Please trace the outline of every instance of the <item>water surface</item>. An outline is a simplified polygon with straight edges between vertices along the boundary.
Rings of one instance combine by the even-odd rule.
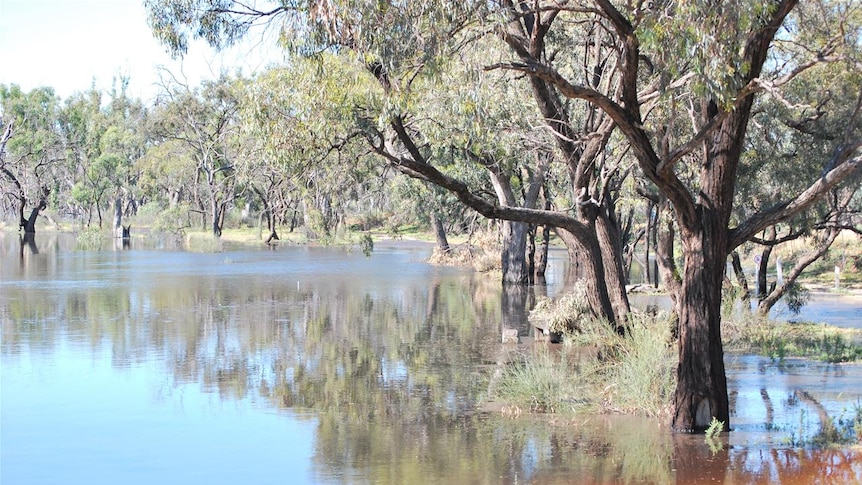
[[[816,429],[818,406],[836,416],[859,401],[862,371],[858,365],[830,365],[729,355],[727,360],[736,431],[721,438],[719,449],[708,447],[701,436],[672,435],[663,424],[637,417],[584,416],[568,419],[528,416],[515,419],[476,412],[498,352],[502,326],[515,327],[526,333],[526,307],[536,294],[557,292],[565,271],[558,256],[551,267],[549,288],[536,288],[526,294],[502,293],[498,281],[460,269],[427,265],[428,245],[378,243],[370,258],[355,249],[280,246],[277,250],[232,248],[211,254],[131,246],[131,250],[76,250],[74,236],[43,235],[31,246],[9,233],[0,234],[0,298],[2,378],[0,445],[0,481],[4,484],[99,483],[695,483],[702,481],[737,483],[812,483],[853,483],[862,477],[862,461],[857,451],[795,448],[791,442]]]

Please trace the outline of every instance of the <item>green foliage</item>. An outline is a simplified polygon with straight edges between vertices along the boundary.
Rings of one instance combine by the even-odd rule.
[[[810,299],[810,291],[798,282],[794,281],[788,288],[785,297],[788,308],[793,314],[799,314],[802,308]]]
[[[91,251],[100,249],[105,236],[100,228],[96,226],[91,226],[79,230],[76,236],[76,249],[85,250]]]
[[[519,361],[509,365],[502,374],[499,384],[495,388],[495,394],[491,398],[530,412],[541,413],[573,413],[589,399],[590,391],[575,376],[576,368],[568,353],[564,351],[558,354],[545,347],[537,347],[534,352],[522,355]]]
[[[705,442],[709,447],[712,453],[714,454],[723,449],[723,443],[719,438],[720,433],[725,429],[725,423],[713,417],[711,422],[705,433]]]
[[[705,432],[705,439],[709,440],[715,437],[719,434],[724,430],[724,422],[720,421],[713,417],[711,422],[709,426]]]
[[[184,234],[185,230],[191,226],[191,222],[189,218],[189,212],[190,208],[186,205],[183,204],[161,210],[157,214],[153,223],[153,230],[157,232],[163,232],[176,234],[180,235]],[[155,204],[150,204],[145,214],[149,214],[152,207],[160,207]]]

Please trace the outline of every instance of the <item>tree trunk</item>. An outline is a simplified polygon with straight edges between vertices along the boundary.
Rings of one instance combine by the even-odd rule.
[[[529,224],[521,222],[505,221],[501,223],[502,239],[501,260],[502,268],[503,284],[527,285],[529,280],[529,273],[526,258],[526,243]]]
[[[644,279],[646,284],[651,284],[653,280],[652,278],[650,260],[650,248],[653,234],[655,230],[654,218],[654,211],[655,205],[652,200],[647,200],[646,221],[646,228],[644,258]]]
[[[607,318],[610,323],[614,326],[618,333],[623,334],[625,330],[623,326],[617,323],[624,321],[625,315],[616,316],[604,278],[605,272],[598,240],[588,238],[578,238],[564,229],[558,229],[557,233],[566,245],[570,260],[574,262],[580,256],[583,263],[579,266],[583,272],[583,280],[586,290],[586,296],[591,309],[595,315]]]
[[[671,209],[668,200],[664,198],[656,207],[656,223],[654,228],[656,240],[656,260],[659,277],[674,305],[675,308],[679,300],[681,282],[679,269],[677,268],[674,256],[675,234],[673,219],[670,213]]]
[[[760,255],[760,261],[758,262],[757,281],[757,294],[758,298],[765,298],[768,292],[767,281],[768,266],[773,246],[767,244],[763,249]],[[771,226],[765,230],[764,240],[770,242],[774,241],[776,237],[776,230],[774,226]]]
[[[542,227],[542,233],[541,242],[538,248],[537,253],[535,269],[535,274],[538,279],[543,280],[547,269],[547,264],[549,252],[550,233],[552,229],[547,224]]]
[[[528,223],[502,220],[501,225],[502,246],[501,253],[502,280],[504,284],[526,285],[529,281],[529,273],[526,258],[526,248],[527,234],[529,227]],[[496,169],[490,169],[490,178],[500,205],[514,207],[517,203],[508,176]]]
[[[686,270],[682,280],[679,309],[679,363],[677,373],[678,380],[674,398],[674,409],[673,428],[679,431],[693,432],[707,429],[713,417],[725,423],[726,429],[730,430],[729,407],[720,327],[721,319],[721,287],[724,277],[727,255],[723,253],[721,241],[712,240],[707,231],[701,230],[696,232],[683,233],[684,262]]]
[[[437,250],[443,254],[447,254],[450,252],[450,248],[445,229],[441,218],[436,211],[433,211],[431,215],[431,221],[435,237]]]
[[[731,254],[732,265],[737,282],[739,284],[742,291],[742,300],[750,310],[750,292],[746,276],[745,276],[738,251],[734,250]]]
[[[549,225],[545,224],[542,229],[542,236],[541,243],[538,249],[538,254],[537,261],[535,265],[535,274],[538,280],[544,281],[544,277],[546,272],[547,266],[551,228]],[[550,211],[552,207],[550,198],[547,192],[547,188],[543,184],[542,189],[544,196],[544,210]]]
[[[122,223],[123,211],[122,196],[118,194],[114,202],[114,213],[113,230],[115,238],[121,238],[124,236]]]
[[[527,238],[526,259],[528,278],[528,284],[533,285],[535,282],[536,250],[536,243],[537,225],[529,224],[527,232]]]
[[[604,262],[604,274],[607,288],[617,321],[622,322],[631,311],[625,287],[625,275],[622,262],[623,258],[619,226],[604,210],[597,218],[595,225],[598,242],[601,250],[601,256]]]
[[[37,206],[32,209],[30,216],[26,219],[22,219],[20,224],[23,229],[25,234],[35,234],[36,231],[35,226],[39,213],[47,207],[47,202],[42,198]]]

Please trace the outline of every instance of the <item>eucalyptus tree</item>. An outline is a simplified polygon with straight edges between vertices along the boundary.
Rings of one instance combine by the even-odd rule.
[[[122,219],[122,194],[132,192],[135,181],[133,162],[142,155],[144,148],[143,132],[145,111],[140,102],[129,98],[126,90],[127,80],[120,80],[119,88],[115,87],[107,96],[94,88],[74,94],[65,101],[59,116],[59,126],[64,142],[71,188],[69,203],[82,206],[87,215],[87,224],[91,223],[95,211],[97,225],[102,228],[103,210],[107,209],[109,199],[114,198],[114,230],[119,231]]]
[[[741,168],[733,219],[744,220],[761,206],[777,204],[790,193],[803,191],[811,180],[820,176],[828,164],[836,142],[851,136],[859,127],[852,122],[862,107],[862,93],[858,88],[862,80],[861,72],[845,69],[835,62],[814,70],[806,71],[778,95],[759,101],[754,108],[752,132],[743,155],[746,162]],[[764,314],[792,287],[805,269],[824,254],[843,230],[858,231],[860,205],[857,194],[860,178],[850,177],[829,191],[829,195],[808,209],[780,223],[766,227],[758,236],[749,239],[760,247],[756,286],[759,298],[758,311]],[[772,262],[772,249],[802,239],[810,249],[793,257],[788,261],[792,265],[784,278],[767,288],[767,272]],[[785,48],[795,52],[805,47],[789,45]]]
[[[597,0],[594,4],[573,6],[564,11],[574,20],[602,16],[613,30],[621,59],[616,71],[620,84],[618,97],[609,97],[559,71],[552,63],[520,59],[500,66],[552,82],[567,98],[588,100],[612,118],[629,143],[643,173],[672,204],[681,239],[684,263],[678,307],[680,324],[678,382],[674,398],[673,427],[682,430],[704,429],[713,417],[729,424],[729,411],[720,328],[721,287],[729,252],[765,228],[802,212],[862,165],[857,111],[844,122],[850,128],[819,161],[824,161],[820,176],[809,180],[806,189],[785,195],[779,204],[762,207],[731,227],[731,217],[743,151],[757,98],[776,96],[805,72],[829,60],[844,61],[844,69],[858,71],[858,20],[847,14],[859,8],[857,4],[835,2],[798,6],[796,1],[712,3],[700,2],[616,5],[606,0]],[[652,107],[661,105],[669,116],[649,117]],[[821,41],[809,34],[817,28],[832,33]],[[641,74],[654,70],[663,75],[647,79]],[[794,44],[807,47],[800,53],[786,48]],[[685,128],[684,138],[669,135]],[[643,84],[643,79],[656,80],[656,85]]]
[[[0,186],[4,199],[9,198],[13,201],[20,228],[27,234],[35,233],[35,225],[40,212],[47,208],[48,204],[61,188],[61,178],[57,177],[64,159],[62,140],[58,131],[59,100],[51,88],[38,88],[28,92],[23,91],[15,84],[8,86],[0,84],[0,124],[3,128],[2,149],[0,153]],[[24,216],[27,206],[31,206],[30,215]]]
[[[355,210],[358,202],[373,195],[375,187],[383,183],[378,165],[371,162],[368,149],[358,137],[354,122],[356,105],[366,105],[368,97],[367,80],[357,79],[358,70],[330,55],[322,54],[313,60],[297,59],[280,68],[271,68],[254,79],[247,89],[243,104],[243,127],[254,150],[239,163],[246,180],[265,206],[276,204],[281,208],[270,207],[270,211],[303,215],[307,231],[316,237],[329,238]]]
[[[243,80],[223,78],[213,81],[207,81],[199,88],[193,89],[177,85],[170,88],[163,94],[154,110],[151,131],[157,143],[170,143],[174,149],[185,153],[184,159],[189,160],[194,164],[194,176],[191,194],[185,194],[203,217],[203,221],[208,221],[214,236],[220,236],[223,228],[225,215],[235,198],[235,170],[234,165],[238,149],[238,115],[239,103],[238,86]]]

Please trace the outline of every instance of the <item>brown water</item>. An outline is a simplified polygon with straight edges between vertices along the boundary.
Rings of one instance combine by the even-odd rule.
[[[500,345],[501,325],[528,328],[523,320],[531,294],[501,293],[498,282],[461,270],[427,265],[428,246],[378,244],[371,257],[339,248],[281,247],[274,251],[227,248],[214,254],[150,249],[133,245],[132,250],[76,250],[74,237],[45,235],[22,247],[16,234],[0,234],[0,299],[2,384],[0,398],[0,483],[88,483],[857,483],[862,481],[862,455],[851,449],[821,451],[804,446],[817,435],[821,408],[836,418],[859,403],[862,371],[859,365],[828,365],[799,361],[774,362],[753,356],[727,356],[735,430],[708,445],[702,436],[673,435],[662,424],[643,418],[587,416],[566,420],[527,415],[516,419],[476,412]],[[556,260],[550,273],[552,287],[565,270]]]

